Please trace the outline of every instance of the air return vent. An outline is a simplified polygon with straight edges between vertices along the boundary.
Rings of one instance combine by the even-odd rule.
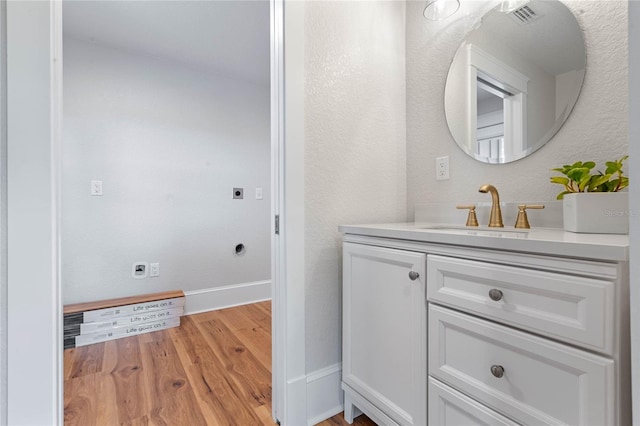
[[[526,25],[542,17],[542,16],[535,11],[530,5],[526,5],[519,8],[510,13],[511,18],[515,21],[520,25]]]

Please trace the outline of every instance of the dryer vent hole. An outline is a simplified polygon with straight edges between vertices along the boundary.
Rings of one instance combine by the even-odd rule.
[[[235,247],[235,255],[238,256],[243,255],[246,251],[244,244],[240,243],[242,244],[237,244]]]

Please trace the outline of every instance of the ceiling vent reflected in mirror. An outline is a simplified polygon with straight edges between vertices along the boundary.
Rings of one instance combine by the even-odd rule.
[[[507,14],[512,12],[520,8],[529,3],[529,0],[506,0],[502,1],[498,8],[499,12],[501,12]]]
[[[529,5],[524,6],[519,8],[510,13],[511,18],[517,23],[521,25],[526,25],[531,23],[541,18],[543,16],[538,13]]]

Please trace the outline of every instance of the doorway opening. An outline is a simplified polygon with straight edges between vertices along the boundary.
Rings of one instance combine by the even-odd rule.
[[[209,343],[216,341],[212,329],[230,331],[219,339],[226,341],[247,331],[230,321],[201,320],[211,312],[221,312],[229,306],[247,305],[258,323],[272,319],[264,304],[272,296],[272,217],[274,192],[272,174],[270,3],[262,1],[113,2],[63,1],[63,111],[61,204],[61,284],[64,305],[180,289],[186,294],[183,323],[193,339],[197,329]],[[139,335],[68,350],[75,353],[65,356],[65,413],[84,419],[84,413],[78,414],[78,395],[86,395],[91,381],[97,394],[106,395],[109,388],[117,392],[122,386],[121,375],[142,384],[142,402],[133,412],[130,405],[116,412],[121,422],[154,415],[153,389],[160,385],[161,354],[186,352],[188,346],[172,345],[176,332],[169,330],[152,340],[150,335]],[[192,366],[184,366],[170,383],[177,389],[190,386],[198,392]],[[259,416],[271,412],[271,375],[267,391],[262,387]],[[260,325],[250,327],[263,350],[253,357],[264,362],[264,342],[271,344],[271,334],[255,334]],[[136,265],[148,265],[149,274],[137,273]],[[67,389],[74,393],[67,402]]]

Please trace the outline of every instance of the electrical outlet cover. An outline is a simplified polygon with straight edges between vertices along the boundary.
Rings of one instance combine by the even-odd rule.
[[[103,190],[102,181],[100,180],[92,180],[91,183],[91,195],[94,196],[102,196],[103,194]]]
[[[436,157],[436,180],[449,180],[449,159],[448,155],[443,157]]]
[[[147,277],[148,276],[149,268],[149,264],[146,262],[136,262],[133,264],[132,271],[132,277],[135,279],[143,279]]]

